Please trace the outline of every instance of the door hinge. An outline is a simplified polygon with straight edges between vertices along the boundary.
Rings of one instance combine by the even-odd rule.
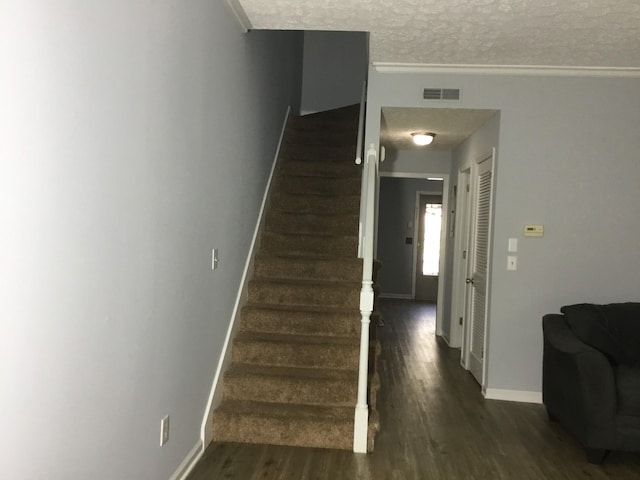
[[[469,192],[470,192],[470,186],[468,183],[466,186],[466,191]]]
[[[462,254],[462,258],[465,259],[467,258],[467,252],[465,249]]]
[[[462,327],[463,323],[463,317],[460,317],[459,319],[459,323]]]

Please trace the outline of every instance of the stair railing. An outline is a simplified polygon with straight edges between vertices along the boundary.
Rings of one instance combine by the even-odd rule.
[[[354,419],[354,441],[353,448],[354,452],[367,453],[369,413],[367,393],[368,393],[369,338],[370,322],[374,307],[373,270],[375,223],[375,200],[378,171],[378,158],[376,146],[372,143],[367,150],[363,165],[361,199],[360,211],[358,256],[363,259],[363,265],[362,286],[360,296],[361,329],[357,400]],[[365,93],[366,89],[366,83],[363,91],[361,107],[358,140],[358,148],[356,154],[356,164],[362,164],[364,127]]]
[[[378,157],[375,145],[371,144],[367,152],[363,170],[364,188],[360,198],[365,205],[365,217],[361,220],[362,230],[362,251],[363,265],[362,286],[360,296],[361,330],[357,401],[354,420],[354,452],[367,453],[368,423],[369,413],[367,399],[368,387],[369,339],[370,321],[374,306],[373,272],[375,221],[375,202],[376,180],[378,173]]]

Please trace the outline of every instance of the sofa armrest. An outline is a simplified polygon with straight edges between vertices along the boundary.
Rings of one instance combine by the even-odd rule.
[[[587,445],[594,446],[594,439],[598,439],[598,443],[611,435],[614,430],[617,403],[614,371],[610,363],[604,354],[584,343],[575,336],[564,320],[563,315],[549,314],[543,317],[544,350],[543,363],[543,400],[550,414],[554,416]]]

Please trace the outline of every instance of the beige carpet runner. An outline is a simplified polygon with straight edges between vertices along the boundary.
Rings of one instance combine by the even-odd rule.
[[[255,274],[249,285],[248,301],[242,312],[240,330],[232,345],[232,364],[224,378],[224,400],[214,414],[214,441],[243,442],[343,449],[352,449],[354,407],[356,403],[360,329],[359,294],[361,286],[362,262],[357,257],[357,242],[361,168],[354,164],[359,110],[356,106],[290,119],[286,130],[276,172],[270,206],[266,213],[266,225],[255,261]]]

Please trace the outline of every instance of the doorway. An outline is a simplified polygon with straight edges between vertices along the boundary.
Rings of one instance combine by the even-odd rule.
[[[480,384],[484,385],[486,379],[487,335],[490,326],[489,307],[489,260],[491,235],[487,232],[484,251],[473,251],[474,223],[477,213],[474,209],[474,186],[476,169],[488,155],[478,159],[485,152],[489,152],[499,143],[500,115],[499,110],[479,110],[459,108],[424,108],[404,107],[381,107],[380,144],[387,151],[387,159],[381,165],[381,175],[403,175],[396,172],[421,172],[430,171],[447,172],[453,175],[452,188],[445,186],[442,201],[452,207],[443,205],[443,213],[449,215],[447,220],[443,220],[442,257],[445,257],[437,279],[438,300],[436,335],[442,336],[450,347],[460,348],[460,360],[463,367],[472,371]],[[423,293],[423,283],[434,283],[435,275],[420,276],[420,226],[416,217],[413,238],[414,256],[414,287],[410,298],[433,298],[432,294]],[[437,135],[430,146],[417,148],[411,144],[411,132],[432,131]],[[471,263],[472,254],[485,259],[483,271]],[[467,279],[473,280],[476,285],[466,283]],[[488,218],[492,216],[489,202]],[[493,178],[493,165],[489,176]],[[383,270],[387,268],[387,263],[383,262]],[[406,223],[400,227],[406,231]]]
[[[443,302],[445,297],[446,271],[447,229],[449,196],[443,193],[449,190],[449,175],[440,173],[381,172],[378,217],[378,236],[376,257],[382,264],[378,279],[380,290],[380,297],[411,300],[416,298],[416,276],[421,271],[417,267],[419,236],[420,230],[416,206],[416,200],[421,194],[439,201],[441,206],[441,227],[439,231],[440,239],[439,246],[440,254],[437,260],[437,280],[434,286],[435,292],[426,301],[436,304],[436,330],[438,335],[442,335],[444,316]]]

